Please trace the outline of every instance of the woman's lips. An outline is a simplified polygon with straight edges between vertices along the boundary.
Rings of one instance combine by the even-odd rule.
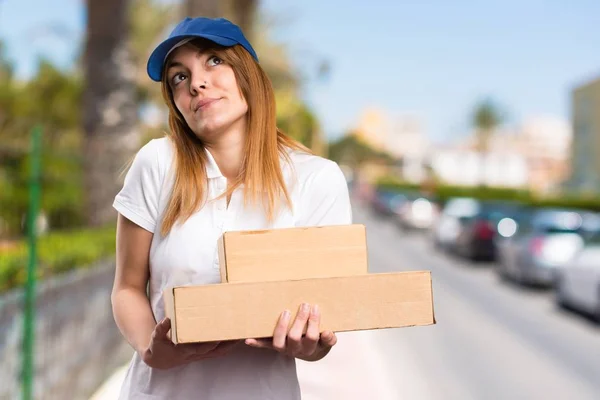
[[[195,106],[195,111],[202,111],[208,108],[216,102],[220,100],[221,99],[211,98],[209,99],[203,99],[197,103],[196,108]]]

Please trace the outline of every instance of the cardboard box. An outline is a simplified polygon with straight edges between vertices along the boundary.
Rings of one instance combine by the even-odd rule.
[[[360,275],[368,274],[366,231],[364,224],[349,225],[248,231],[225,232],[219,241],[219,257],[222,283],[278,281],[302,279]]]
[[[172,320],[171,338],[174,343],[185,343],[265,337],[271,337],[280,315],[286,308],[292,312],[292,322],[301,303],[318,304],[321,310],[321,331],[328,330],[338,332],[435,324],[430,271],[368,274],[355,276],[282,281],[215,284],[171,288],[164,291],[166,316]]]

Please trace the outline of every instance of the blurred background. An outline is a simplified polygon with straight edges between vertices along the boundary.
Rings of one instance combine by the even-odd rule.
[[[145,73],[146,59],[153,48],[183,16],[223,16],[240,25],[253,44],[276,90],[278,126],[323,156],[337,161],[346,175],[353,202],[355,222],[367,224],[370,272],[428,269],[433,272],[437,325],[433,327],[341,334],[340,346],[318,365],[298,364],[304,398],[466,399],[471,398],[600,399],[600,125],[600,3],[590,0],[574,2],[516,1],[342,2],[251,0],[0,0],[0,399],[113,399],[131,352],[114,325],[109,299],[114,271],[115,214],[111,203],[122,184],[123,168],[141,146],[169,130],[159,88]]]

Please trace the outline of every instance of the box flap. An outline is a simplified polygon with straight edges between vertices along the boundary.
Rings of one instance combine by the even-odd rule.
[[[432,275],[431,271],[428,271],[430,283],[431,293],[431,297],[432,317],[432,323],[433,325],[437,324],[437,322],[435,316],[434,298],[433,293],[433,288]]]
[[[218,239],[218,249],[219,267],[220,271],[221,283],[228,283],[226,252],[225,251],[226,239],[225,239],[227,232],[226,232]]]
[[[174,344],[178,344],[177,329],[177,322],[175,310],[175,296],[174,294],[175,288],[168,288],[163,291],[163,297],[165,309],[165,316],[169,318],[171,322],[171,328],[168,334],[169,337]]]

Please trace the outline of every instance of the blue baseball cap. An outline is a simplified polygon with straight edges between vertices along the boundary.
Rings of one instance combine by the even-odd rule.
[[[214,19],[202,17],[194,18],[187,17],[174,28],[169,37],[157,46],[150,56],[147,65],[147,72],[151,79],[155,81],[160,82],[165,61],[169,53],[179,44],[186,39],[203,38],[211,41],[219,45],[227,47],[233,46],[238,44],[244,47],[258,63],[258,58],[254,50],[239,27],[228,20],[223,18],[218,18]]]

